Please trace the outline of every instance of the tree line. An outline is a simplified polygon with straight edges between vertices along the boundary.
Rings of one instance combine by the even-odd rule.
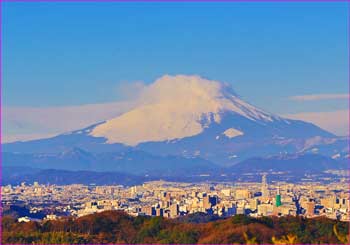
[[[173,243],[182,244],[207,243],[216,244],[220,243],[231,244],[301,244],[349,244],[349,223],[328,219],[323,217],[308,219],[301,217],[288,216],[282,217],[270,217],[254,218],[242,215],[238,215],[223,219],[208,219],[199,214],[190,215],[184,219],[168,219],[160,217],[147,217],[143,216],[133,217],[121,211],[105,211],[105,212],[89,215],[78,218],[69,217],[58,220],[50,221],[19,223],[13,216],[3,216],[2,221],[2,244],[53,244],[130,243],[140,243],[144,244],[153,243]]]

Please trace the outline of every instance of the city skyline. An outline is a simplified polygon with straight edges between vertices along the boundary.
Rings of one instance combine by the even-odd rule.
[[[261,182],[201,182],[195,183],[171,182],[162,180],[145,182],[141,185],[124,186],[120,185],[106,185],[102,186],[93,184],[87,185],[80,184],[60,185],[23,182],[19,185],[10,185],[2,186],[2,201],[5,206],[18,206],[17,211],[17,227],[25,226],[25,223],[32,222],[57,225],[61,222],[73,222],[78,224],[83,220],[97,217],[108,222],[108,217],[129,215],[129,219],[154,220],[173,220],[174,224],[191,222],[200,223],[205,223],[218,221],[239,223],[243,218],[242,227],[249,221],[269,226],[268,220],[274,219],[274,229],[278,228],[278,222],[284,219],[291,220],[296,219],[305,222],[334,222],[332,235],[323,236],[324,231],[312,232],[306,236],[302,235],[310,224],[303,224],[302,233],[287,228],[288,236],[282,236],[274,232],[261,238],[262,233],[254,233],[249,236],[256,239],[254,243],[275,243],[279,239],[289,244],[310,243],[310,236],[324,243],[332,241],[346,243],[348,235],[337,232],[336,224],[341,225],[348,224],[350,217],[348,212],[349,206],[349,192],[345,190],[346,176],[339,173],[341,180],[331,182],[326,178],[320,182],[306,179],[297,183],[269,180],[269,175],[261,173]],[[204,233],[199,236],[185,237],[179,240],[170,236],[165,237],[171,243],[189,243],[201,243],[205,237]],[[240,233],[233,238],[225,234],[214,239],[208,239],[209,243],[217,242],[240,241]],[[141,238],[137,235],[122,239],[123,242],[133,243]],[[138,240],[141,241],[164,241],[164,237],[152,234],[152,240]],[[11,240],[11,232],[6,226],[5,240]],[[76,234],[64,238],[70,241]],[[104,238],[111,242],[113,238],[108,236]],[[247,243],[247,234],[242,233]],[[97,221],[95,228],[100,226]],[[100,235],[99,240],[106,235]],[[29,239],[22,235],[22,239]],[[50,238],[43,238],[50,242]]]

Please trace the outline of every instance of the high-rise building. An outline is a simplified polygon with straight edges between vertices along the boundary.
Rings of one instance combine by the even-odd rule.
[[[156,216],[163,216],[163,208],[156,208]]]
[[[263,174],[262,177],[262,184],[261,189],[262,197],[269,197],[269,192],[266,176],[266,174]]]
[[[258,199],[254,198],[250,199],[249,200],[249,206],[251,210],[257,210],[258,205],[259,203],[258,204]]]
[[[137,193],[137,186],[134,186],[130,188],[130,194],[132,195],[136,195]]]
[[[170,217],[177,217],[179,214],[179,205],[175,203],[173,203],[172,205],[171,203],[169,210],[170,208]]]
[[[235,194],[235,198],[238,199],[247,199],[252,197],[252,195],[250,191],[246,189],[236,189]]]
[[[213,196],[207,195],[203,197],[203,208],[206,209],[210,209],[211,207],[216,205],[217,203],[217,196]]]
[[[275,202],[276,206],[277,207],[278,207],[282,205],[281,200],[280,189],[279,185],[278,187],[276,197],[276,204]]]
[[[306,209],[305,207],[306,211],[305,214],[307,217],[311,217],[314,216],[315,208],[315,202],[311,200],[310,201],[306,203]]]

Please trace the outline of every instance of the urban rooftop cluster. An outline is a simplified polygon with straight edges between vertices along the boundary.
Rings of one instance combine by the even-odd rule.
[[[70,216],[78,217],[108,210],[121,210],[133,216],[143,215],[148,216],[161,216],[169,218],[175,218],[198,212],[226,217],[238,214],[245,214],[253,217],[270,216],[300,215],[311,218],[319,216],[325,216],[329,218],[344,221],[350,221],[350,197],[345,178],[342,182],[326,184],[310,182],[296,184],[283,182],[274,182],[268,183],[266,175],[262,175],[261,183],[244,182],[240,183],[186,183],[159,181],[147,182],[141,185],[129,187],[119,186],[101,186],[76,184],[70,185],[43,185],[36,182],[32,185],[22,184],[18,186],[2,186],[2,202],[4,206],[21,206],[29,209],[29,214],[18,218],[18,222],[27,222],[34,219],[38,220],[45,219],[57,219],[61,217]]]

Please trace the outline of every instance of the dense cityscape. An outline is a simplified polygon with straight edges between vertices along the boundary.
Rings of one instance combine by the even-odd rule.
[[[18,186],[2,186],[2,202],[4,207],[14,207],[19,206],[26,207],[30,213],[17,218],[19,222],[27,222],[33,220],[39,221],[43,219],[54,220],[67,216],[80,217],[86,215],[109,210],[121,210],[132,216],[162,216],[168,218],[174,218],[200,212],[225,217],[241,214],[253,217],[298,215],[310,218],[322,216],[343,221],[350,221],[350,198],[345,177],[341,182],[325,184],[314,182],[306,182],[297,184],[282,182],[268,182],[268,176],[264,174],[260,183],[247,182],[235,183],[214,183],[210,182],[200,183],[183,183],[160,181],[147,182],[141,185],[128,187],[121,186],[103,186],[74,184],[70,185],[44,185],[37,182],[30,184],[23,183]]]
[[[2,1],[1,54],[2,62],[0,83],[4,84],[1,113],[0,244],[332,244],[350,244],[350,234],[349,29],[349,1],[215,1],[119,1]]]

